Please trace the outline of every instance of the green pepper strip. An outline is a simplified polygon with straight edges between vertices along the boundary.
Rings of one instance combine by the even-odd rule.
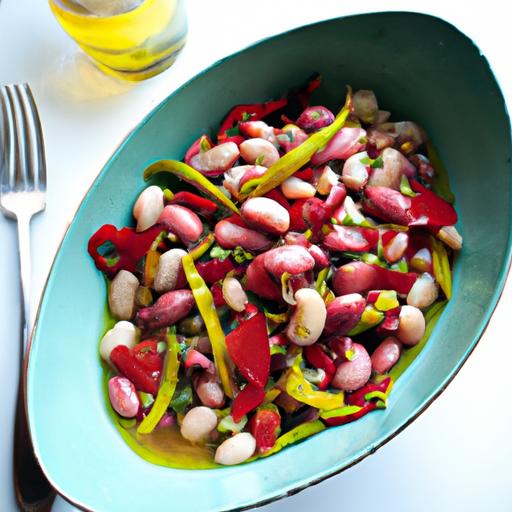
[[[448,176],[448,173],[435,147],[429,139],[426,143],[427,152],[427,156],[435,171],[435,175],[432,184],[432,191],[450,203],[455,203],[455,197],[450,188]]]
[[[213,233],[209,233],[196,247],[189,251],[189,255],[191,256],[194,261],[200,258],[208,251],[215,241],[215,236]]]
[[[446,249],[443,243],[431,236],[432,255],[434,276],[444,293],[447,299],[451,299],[452,285],[451,272],[450,265]]]
[[[426,327],[424,335],[418,344],[413,347],[404,350],[401,357],[395,366],[394,366],[389,374],[389,375],[394,383],[398,378],[412,363],[425,345],[442,313],[448,302],[449,301],[441,301],[443,302],[438,302],[429,307],[425,314]]]
[[[323,295],[322,291],[326,291],[324,289],[325,285],[325,281],[329,272],[329,267],[327,267],[319,271],[315,285],[315,288],[317,292],[321,295]]]
[[[311,436],[325,429],[325,425],[319,420],[314,421],[302,424],[296,427],[278,438],[273,448],[261,455],[261,457],[266,457],[279,451],[288,445]]]
[[[358,323],[348,334],[348,336],[353,336],[361,333],[375,327],[383,321],[385,316],[383,312],[377,310],[371,305],[367,305]]]
[[[240,214],[236,205],[223,193],[204,176],[198,171],[186,164],[175,160],[160,160],[149,166],[144,172],[144,179],[147,180],[156,174],[162,172],[168,172],[175,175],[185,181],[191,184],[223,206],[235,213]]]
[[[198,308],[206,327],[213,351],[215,363],[224,391],[229,398],[233,398],[233,392],[230,379],[229,369],[230,363],[225,342],[225,336],[216,310],[214,304],[212,294],[204,281],[199,274],[195,266],[191,256],[188,254],[182,257],[182,264],[186,277],[191,289]]]
[[[319,415],[323,419],[327,419],[335,417],[346,416],[359,412],[363,407],[353,405],[349,405],[340,408],[328,411],[323,412]]]
[[[302,372],[300,365],[302,361],[302,352],[298,353],[286,381],[286,392],[298,401],[322,410],[329,410],[338,408],[344,405],[344,392],[334,393],[314,390],[311,384],[305,378]]]
[[[137,434],[148,434],[152,432],[159,422],[165,413],[171,401],[175,391],[178,379],[179,362],[178,358],[179,348],[174,327],[169,330],[167,337],[167,342],[168,350],[163,373],[162,381],[154,403],[149,413],[140,424],[137,430]]]
[[[308,162],[317,151],[323,148],[344,125],[351,110],[352,104],[352,91],[350,87],[347,87],[348,90],[345,103],[342,109],[338,114],[332,124],[323,128],[312,135],[301,144],[287,153],[275,163],[271,165],[262,177],[257,178],[250,180],[243,185],[241,189],[242,198],[246,196],[253,197],[261,196],[278,186]]]

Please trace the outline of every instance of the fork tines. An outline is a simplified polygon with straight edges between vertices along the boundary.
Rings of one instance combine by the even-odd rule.
[[[46,171],[43,138],[41,124],[37,110],[30,87],[26,84],[6,85],[0,87],[0,145],[3,149],[0,159],[1,188],[11,190],[37,190],[41,191],[46,189]]]

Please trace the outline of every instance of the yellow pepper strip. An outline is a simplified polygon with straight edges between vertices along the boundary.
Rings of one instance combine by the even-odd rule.
[[[335,417],[346,416],[359,412],[363,407],[353,405],[349,405],[340,408],[328,411],[324,411],[319,415],[323,419],[327,419]]]
[[[298,354],[289,372],[286,382],[286,392],[298,401],[322,410],[329,410],[342,407],[344,404],[344,392],[334,393],[314,390],[311,384],[305,378],[300,367],[302,360],[302,353]]]
[[[376,309],[383,312],[394,309],[399,307],[399,303],[397,297],[396,290],[382,290],[379,294],[377,299],[374,305]]]
[[[352,104],[352,91],[349,86],[345,103],[342,109],[338,114],[332,124],[325,127],[313,134],[301,144],[287,153],[276,162],[270,166],[263,176],[250,180],[243,185],[241,189],[241,198],[246,196],[253,197],[262,196],[279,185],[307,163],[316,152],[324,147],[332,138],[344,125],[351,110]]]
[[[266,392],[265,397],[263,403],[266,404],[271,403],[281,394],[281,390],[277,389],[278,388],[274,388]]]
[[[148,287],[152,287],[155,278],[159,260],[160,254],[158,251],[150,249],[146,254],[144,265],[144,285]]]
[[[388,374],[394,383],[398,378],[410,365],[421,351],[429,338],[435,326],[448,302],[449,301],[443,301],[441,302],[437,302],[428,308],[425,314],[426,329],[424,335],[418,344],[408,349],[404,350],[399,360]],[[387,393],[390,389],[388,387]]]
[[[178,380],[178,372],[180,363],[178,359],[179,347],[175,332],[175,328],[171,328],[167,336],[167,342],[168,348],[163,371],[162,381],[154,403],[149,413],[140,424],[137,430],[137,434],[148,434],[152,432],[163,416],[168,408],[174,394]]]
[[[265,311],[264,313],[266,318],[272,322],[276,324],[280,324],[288,322],[289,320],[290,313],[288,311],[281,313],[272,313]]]
[[[375,327],[383,321],[385,316],[383,312],[377,310],[371,305],[367,305],[358,323],[348,334],[349,336],[353,336]]]
[[[225,340],[225,336],[214,304],[212,295],[209,289],[195,267],[194,262],[191,256],[188,254],[182,257],[182,265],[188,282],[191,288],[197,306],[205,324],[212,347],[216,367],[225,393],[229,398],[233,398],[233,392],[230,377],[229,367],[231,364],[227,351]]]
[[[144,179],[147,180],[156,174],[162,172],[167,172],[173,174],[196,187],[201,191],[209,196],[223,206],[235,213],[240,214],[236,205],[223,193],[204,176],[198,171],[186,164],[175,160],[159,160],[148,167],[144,172]]]
[[[215,236],[213,233],[209,233],[198,245],[189,251],[189,254],[195,262],[197,260],[202,256],[208,251],[215,241]]]
[[[311,436],[325,429],[325,426],[319,419],[311,422],[301,424],[288,432],[277,438],[276,442],[273,448],[261,455],[261,457],[266,457],[279,451],[288,445]]]
[[[432,256],[434,276],[444,293],[447,299],[451,299],[452,285],[451,272],[450,265],[446,249],[443,243],[437,240],[433,237],[431,237]]]

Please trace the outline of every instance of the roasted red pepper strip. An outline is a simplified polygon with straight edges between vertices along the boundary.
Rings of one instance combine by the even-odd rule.
[[[236,268],[232,260],[228,256],[228,258],[221,260],[216,258],[205,262],[200,262],[196,263],[196,267],[197,271],[206,283],[210,285],[221,279],[225,277],[227,273]]]
[[[270,368],[270,353],[265,314],[259,313],[254,316],[242,322],[232,331],[226,337],[226,344],[229,355],[243,376],[251,383],[258,387],[263,388],[266,384],[268,379]]]
[[[97,268],[102,271],[110,277],[116,274],[119,270],[123,269],[134,273],[138,263],[148,251],[157,237],[162,231],[161,226],[156,225],[140,233],[135,232],[135,230],[126,227],[119,230],[113,225],[107,224],[96,231],[89,240],[88,245],[88,252],[93,259]],[[109,241],[115,248],[118,258],[115,264],[109,265],[107,259],[99,253],[98,249]]]
[[[183,191],[176,193],[170,202],[172,204],[179,204],[188,207],[208,219],[212,217],[218,209],[218,207],[216,203],[208,199],[193,193],[186,191]]]
[[[350,405],[364,406],[367,401],[365,397],[368,393],[371,393],[377,391],[384,393],[386,393],[391,383],[391,378],[388,377],[378,384],[370,382],[358,390],[351,393],[346,397],[346,402]]]
[[[356,420],[360,418],[373,410],[378,406],[373,402],[369,402],[354,412],[350,414],[346,414],[322,419],[330,426],[337,426],[351,422]]]
[[[416,197],[411,198],[411,206],[408,213],[412,220],[409,223],[409,225],[424,225],[433,228],[440,228],[453,225],[457,223],[457,214],[452,205],[430,190],[424,187],[415,180],[410,180],[410,185],[413,191],[417,193]]]
[[[410,273],[395,271],[383,268],[377,265],[371,265],[377,272],[375,287],[384,290],[395,290],[400,294],[405,295],[409,293],[418,276],[416,273]]]
[[[312,94],[321,84],[322,78],[321,74],[316,74],[312,75],[308,81],[305,86],[300,89],[297,94],[297,97],[301,105],[302,109],[304,109],[309,105],[309,101]]]
[[[137,360],[129,348],[124,345],[119,345],[113,349],[110,355],[110,358],[112,362],[119,371],[132,382],[137,390],[145,392],[155,396],[158,391],[158,383],[141,363],[141,362]]]
[[[304,352],[304,356],[308,363],[316,368],[322,369],[328,374],[333,375],[336,371],[336,367],[333,361],[322,349],[319,345],[314,344],[305,347]]]
[[[308,227],[304,219],[303,209],[307,199],[296,199],[292,205],[289,209],[290,219],[290,231],[296,231],[301,232],[305,231]]]
[[[163,365],[163,358],[158,352],[157,348],[158,342],[154,340],[146,340],[136,345],[133,349],[133,354],[135,358],[148,372],[161,372]]]
[[[256,446],[258,453],[262,454],[273,448],[280,433],[280,428],[281,418],[279,413],[277,407],[270,408],[265,407],[258,409],[249,422],[248,427],[250,432],[256,440]]]
[[[278,100],[262,103],[238,105],[231,110],[221,124],[218,133],[217,138],[219,142],[224,142],[227,136],[226,131],[234,127],[239,122],[244,120],[244,116],[250,116],[250,121],[260,120],[272,113],[286,106],[288,102],[288,98],[283,98]]]
[[[265,397],[265,391],[263,387],[256,386],[249,382],[243,389],[234,399],[232,404],[231,413],[233,419],[235,423],[238,423],[244,415],[245,415],[262,404]]]

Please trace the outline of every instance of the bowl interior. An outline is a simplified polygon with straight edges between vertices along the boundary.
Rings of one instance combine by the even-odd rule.
[[[449,24],[429,16],[406,13],[382,13],[336,19],[295,30],[260,43],[213,66],[169,97],[133,132],[109,161],[83,202],[55,260],[42,301],[30,355],[28,375],[28,411],[36,452],[49,479],[67,498],[89,509],[114,511],[128,509],[227,510],[269,500],[337,472],[370,453],[414,418],[445,386],[470,353],[487,322],[501,290],[509,260],[510,230],[510,127],[503,99],[486,61],[471,41]],[[323,83],[314,100],[337,111],[345,98],[345,85],[375,90],[382,109],[391,110],[393,120],[414,120],[424,126],[436,145],[450,175],[465,244],[456,265],[453,296],[424,351],[400,379],[391,393],[388,410],[375,412],[354,423],[326,431],[269,458],[238,467],[199,471],[176,470],[152,465],[135,455],[119,436],[106,411],[102,391],[102,371],[98,357],[98,341],[104,329],[105,283],[85,251],[88,238],[101,224],[110,223],[121,226],[131,222],[130,212],[135,198],[145,186],[141,174],[146,166],[159,158],[181,158],[189,144],[202,133],[213,131],[232,105],[273,99],[317,71],[323,75]],[[73,470],[79,460],[80,476]]]

